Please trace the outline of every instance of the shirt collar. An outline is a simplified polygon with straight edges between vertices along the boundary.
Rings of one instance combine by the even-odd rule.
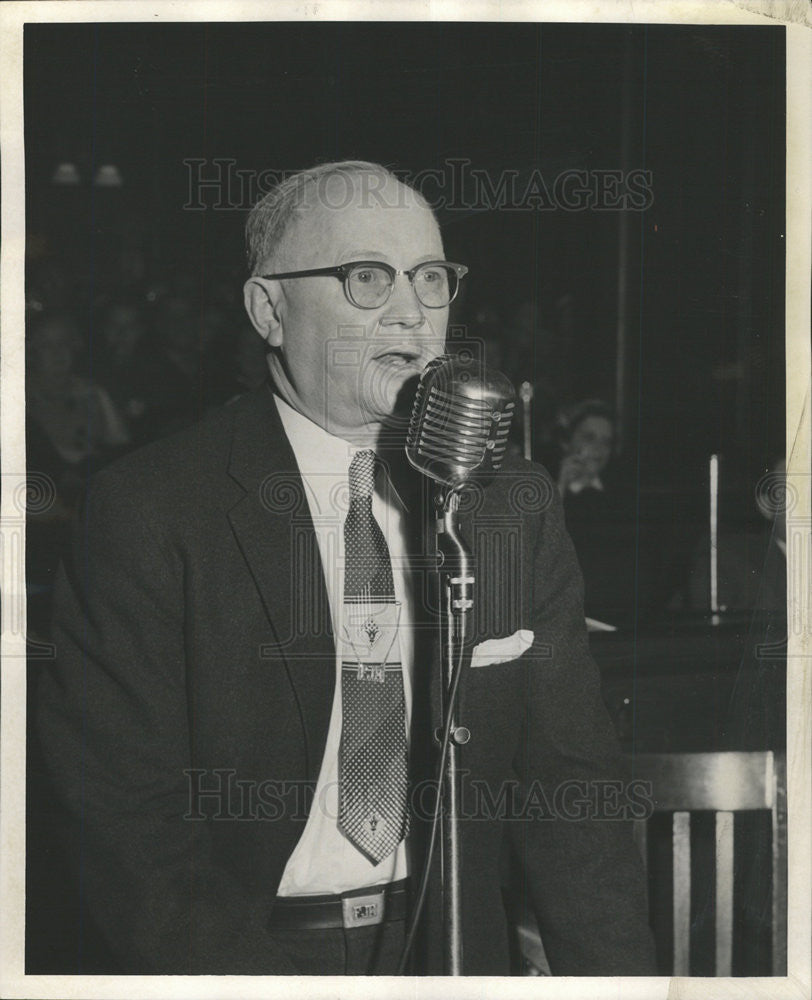
[[[322,427],[295,409],[278,395],[274,394],[274,399],[285,431],[302,472],[318,472],[345,476],[353,455],[362,449],[337,436],[331,434]]]
[[[294,453],[299,469],[306,478],[308,474],[317,473],[346,479],[351,459],[357,452],[371,449],[355,445],[330,433],[295,409],[274,392],[273,397],[285,431]],[[377,478],[376,490],[382,486],[381,478],[385,478],[385,488],[404,510],[409,510],[394,485],[390,476]]]

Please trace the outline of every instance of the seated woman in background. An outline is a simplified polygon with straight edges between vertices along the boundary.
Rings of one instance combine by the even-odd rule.
[[[590,399],[560,410],[557,421],[561,456],[557,480],[564,506],[566,525],[572,539],[584,578],[585,588],[585,612],[588,617],[614,625],[631,623],[640,607],[636,561],[636,528],[632,498],[616,484],[607,480],[614,443],[614,413],[602,400]]]
[[[558,486],[566,506],[575,497],[585,490],[604,492],[604,485],[601,478],[611,458],[614,439],[614,417],[608,405],[599,400],[586,400],[560,412],[558,422],[561,433],[561,444],[562,456],[558,477]]]

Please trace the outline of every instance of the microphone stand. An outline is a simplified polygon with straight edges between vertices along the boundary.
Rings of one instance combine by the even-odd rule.
[[[431,825],[430,838],[418,895],[402,955],[401,968],[405,966],[425,899],[438,830],[441,844],[441,877],[444,927],[443,958],[445,975],[462,976],[461,865],[459,837],[461,792],[458,775],[458,748],[470,740],[470,731],[456,719],[457,693],[471,658],[469,621],[474,602],[474,556],[460,535],[458,517],[460,494],[468,479],[476,474],[486,475],[499,469],[508,443],[510,422],[515,404],[515,392],[504,374],[488,371],[471,359],[442,355],[429,362],[420,378],[406,440],[406,455],[411,465],[440,484],[434,490],[438,581],[442,606],[440,639],[443,668],[441,680],[442,732],[435,734],[440,747],[439,776],[440,784]]]
[[[523,405],[523,455],[526,460],[532,461],[531,418],[531,406],[534,395],[534,390],[532,384],[527,381],[522,381],[519,391],[519,395]]]
[[[474,570],[472,553],[459,533],[458,512],[460,496],[459,489],[438,490],[435,498],[438,514],[436,522],[438,562],[444,611],[441,642],[443,663],[442,706],[442,720],[450,719],[450,735],[442,777],[442,792],[443,806],[440,819],[442,835],[441,871],[444,925],[444,967],[446,975],[461,976],[463,951],[461,913],[462,909],[459,834],[460,793],[458,775],[458,747],[470,741],[470,730],[459,725],[455,715],[455,704],[459,678],[470,662],[471,651],[465,644],[473,603]],[[442,746],[443,730],[436,734]]]

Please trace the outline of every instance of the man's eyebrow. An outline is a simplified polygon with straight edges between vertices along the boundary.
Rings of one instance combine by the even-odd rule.
[[[373,260],[378,259],[385,262],[389,262],[389,256],[385,253],[381,251],[366,249],[353,249],[341,254],[341,261],[348,263],[357,260]],[[415,264],[433,260],[443,259],[441,250],[439,253],[427,253],[416,258]]]
[[[353,248],[342,252],[342,258],[346,261],[368,259],[386,259],[387,255],[383,252],[369,249],[362,249]]]

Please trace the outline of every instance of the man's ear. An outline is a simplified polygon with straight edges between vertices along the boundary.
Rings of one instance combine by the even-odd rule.
[[[251,276],[244,285],[244,304],[249,317],[253,325],[269,346],[280,348],[283,342],[283,329],[279,313],[279,305],[281,297],[281,287],[278,282]]]

